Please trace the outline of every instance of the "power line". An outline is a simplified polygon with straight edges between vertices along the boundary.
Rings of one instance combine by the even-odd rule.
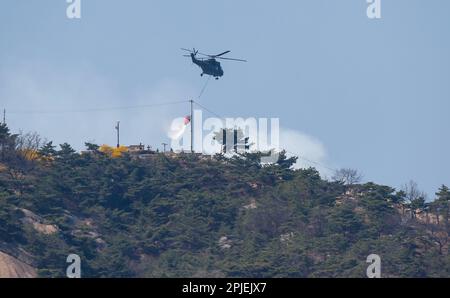
[[[113,107],[95,108],[77,109],[45,110],[12,110],[8,113],[17,114],[47,114],[70,113],[77,113],[94,112],[98,112],[118,110],[134,109],[143,108],[147,108],[165,106],[178,104],[190,102],[187,99],[182,101],[174,101],[170,102],[160,103],[141,105],[123,106]]]
[[[222,116],[208,108],[196,101],[192,100],[183,100],[181,101],[175,101],[162,103],[158,103],[143,105],[121,106],[116,107],[94,108],[79,109],[43,110],[12,110],[7,112],[14,114],[42,114],[77,113],[98,112],[118,110],[122,110],[144,108],[148,108],[164,106],[186,103],[193,103],[215,116],[221,119],[226,119]],[[316,161],[311,160],[305,157],[289,151],[285,150],[286,152],[298,157],[299,158],[311,163],[333,171],[337,170],[327,166]],[[209,80],[208,79],[202,89],[198,98],[200,98],[204,92],[208,84]],[[5,121],[6,115],[6,109],[4,109],[3,118],[4,123]]]
[[[303,160],[321,167],[325,168],[334,172],[337,170],[333,168],[319,162],[311,160],[305,157],[293,152],[286,150],[285,150],[286,152],[295,156]]]
[[[221,119],[225,119],[225,117],[223,117],[209,109],[204,106],[196,101],[193,101],[194,103],[203,109],[215,116]]]

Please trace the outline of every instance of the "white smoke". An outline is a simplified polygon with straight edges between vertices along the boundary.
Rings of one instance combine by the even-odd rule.
[[[317,139],[302,132],[286,128],[280,127],[280,145],[281,149],[285,149],[288,153],[289,156],[295,155],[299,157],[294,167],[297,168],[304,168],[315,167],[320,172],[323,177],[329,177],[332,173],[327,164],[327,155],[325,147],[322,142]]]
[[[167,134],[170,139],[173,140],[179,140],[184,134],[186,130],[185,118],[178,118],[174,119],[171,125]]]
[[[126,145],[142,143],[148,145],[158,146],[166,139],[167,128],[175,115],[183,114],[188,112],[190,106],[181,104],[143,108],[134,108],[87,112],[53,112],[60,111],[94,109],[117,107],[150,105],[183,100],[187,96],[195,94],[193,88],[181,82],[169,79],[162,80],[137,90],[122,90],[120,84],[89,67],[82,66],[69,72],[65,72],[47,65],[29,64],[0,69],[0,87],[1,109],[6,108],[7,123],[13,132],[21,130],[25,132],[34,131],[57,144],[68,142],[78,150],[84,148],[84,142],[88,141],[100,144],[115,144],[116,132],[114,128],[117,120],[121,121],[121,143]],[[35,110],[42,111],[36,114]]]

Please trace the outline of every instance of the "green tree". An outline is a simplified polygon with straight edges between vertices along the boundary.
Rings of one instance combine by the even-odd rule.
[[[96,152],[99,150],[100,146],[96,144],[88,142],[85,142],[85,146],[87,150],[91,151]]]
[[[64,144],[60,144],[60,150],[57,151],[57,155],[62,158],[67,159],[71,158],[76,152],[71,146],[71,145],[67,143],[62,143]]]
[[[437,197],[434,203],[436,211],[437,211],[439,215],[442,215],[447,225],[449,224],[450,210],[450,191],[448,187],[444,185],[442,185],[436,194]]]
[[[47,157],[53,157],[56,155],[57,151],[55,150],[56,146],[54,146],[52,141],[51,141],[47,143],[37,152],[42,156]]]
[[[11,162],[14,158],[17,155],[15,151],[16,143],[18,136],[17,134],[11,134],[9,129],[7,125],[1,122],[0,127],[0,155],[1,161],[6,162]]]

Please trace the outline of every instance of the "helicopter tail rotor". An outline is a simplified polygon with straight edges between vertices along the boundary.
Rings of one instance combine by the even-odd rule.
[[[199,55],[199,51],[194,48],[191,50],[185,48],[181,48],[181,50],[183,50],[189,52],[190,54],[186,54],[182,56],[187,57],[191,57],[191,53],[192,54],[195,56],[197,56],[198,53]]]

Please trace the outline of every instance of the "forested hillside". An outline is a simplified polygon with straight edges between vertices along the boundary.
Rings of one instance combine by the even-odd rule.
[[[314,168],[297,170],[291,169],[296,160],[281,154],[277,164],[262,166],[259,154],[247,154],[230,158],[219,155],[212,157],[189,154],[170,154],[156,153],[143,159],[126,153],[114,157],[101,151],[93,144],[87,144],[90,151],[84,154],[77,153],[67,143],[57,147],[50,143],[34,148],[19,135],[12,135],[5,125],[0,125],[0,252],[21,263],[27,275],[46,277],[65,276],[68,254],[77,254],[81,257],[82,277],[366,277],[367,255],[378,254],[382,259],[382,277],[450,277],[449,230],[450,190],[443,185],[432,202],[426,202],[422,196],[371,183],[361,184],[325,181]]]

